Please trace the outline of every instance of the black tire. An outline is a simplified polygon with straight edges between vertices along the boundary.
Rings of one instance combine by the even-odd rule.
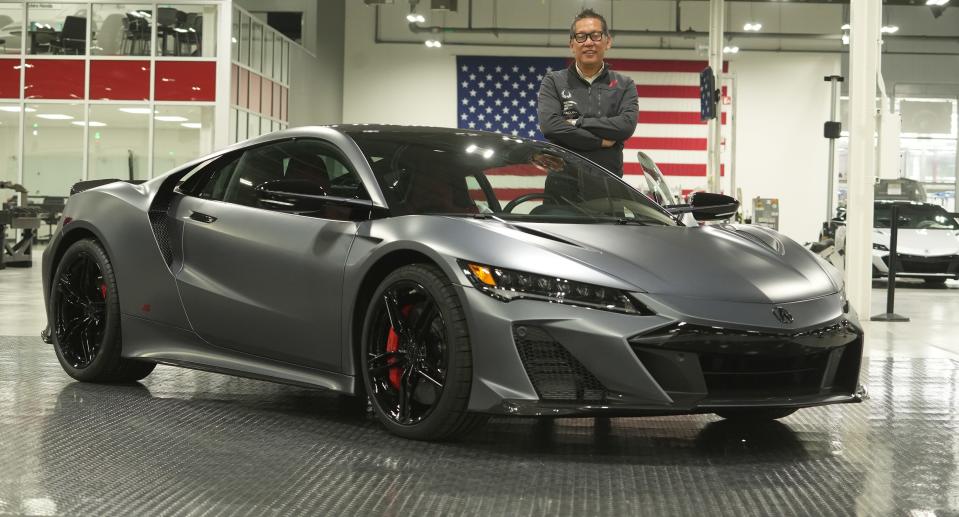
[[[923,278],[923,279],[926,284],[933,285],[944,285],[947,279],[942,277],[933,277],[929,278]]]
[[[715,414],[725,419],[733,421],[756,422],[776,420],[791,415],[799,409],[797,408],[775,408],[753,408],[731,409],[716,411]]]
[[[467,412],[472,378],[472,355],[465,315],[459,297],[442,271],[432,265],[414,264],[401,267],[386,277],[375,291],[365,315],[359,361],[365,389],[378,420],[391,432],[404,438],[435,441],[456,439],[467,434],[486,421],[488,416]]]
[[[93,239],[83,239],[74,243],[67,249],[58,265],[51,284],[50,313],[53,320],[51,335],[58,360],[67,374],[81,382],[133,382],[148,376],[155,367],[155,363],[122,358],[119,300],[115,275],[109,258],[101,246]]]

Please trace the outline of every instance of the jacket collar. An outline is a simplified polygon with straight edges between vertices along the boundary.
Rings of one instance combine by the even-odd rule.
[[[609,65],[604,61],[602,69],[592,84],[602,84],[609,85],[610,78],[609,69]],[[581,83],[588,86],[590,84],[581,77],[577,69],[575,60],[571,60],[568,69],[570,76],[574,78]]]

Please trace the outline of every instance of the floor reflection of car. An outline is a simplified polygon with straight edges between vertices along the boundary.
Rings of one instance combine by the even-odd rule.
[[[874,205],[872,267],[874,277],[888,277],[890,259],[891,213],[893,205],[898,206],[897,276],[923,279],[926,283],[942,283],[949,279],[959,279],[959,224],[954,213],[950,213],[940,206],[934,204],[899,201],[876,201]],[[836,230],[836,249],[844,252],[846,228],[844,224]]]

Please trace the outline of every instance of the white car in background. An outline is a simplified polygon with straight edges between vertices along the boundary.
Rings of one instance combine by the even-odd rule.
[[[893,205],[898,206],[897,277],[922,278],[926,283],[941,284],[948,279],[959,279],[959,222],[955,213],[948,212],[939,205],[904,201],[876,201],[874,205],[873,244],[872,257],[873,277],[887,277],[889,272],[891,229],[891,213]],[[836,231],[835,246],[839,253],[830,257],[831,262],[844,259],[846,226],[842,222]]]

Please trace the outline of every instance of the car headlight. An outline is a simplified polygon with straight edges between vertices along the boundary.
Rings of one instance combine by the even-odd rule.
[[[459,265],[474,287],[488,295],[505,302],[520,299],[528,299],[573,305],[621,313],[652,316],[653,312],[621,290],[579,282],[533,273],[514,270],[460,260]]]
[[[872,243],[872,248],[875,250],[885,251],[889,251],[888,247],[885,245],[876,243]]]

